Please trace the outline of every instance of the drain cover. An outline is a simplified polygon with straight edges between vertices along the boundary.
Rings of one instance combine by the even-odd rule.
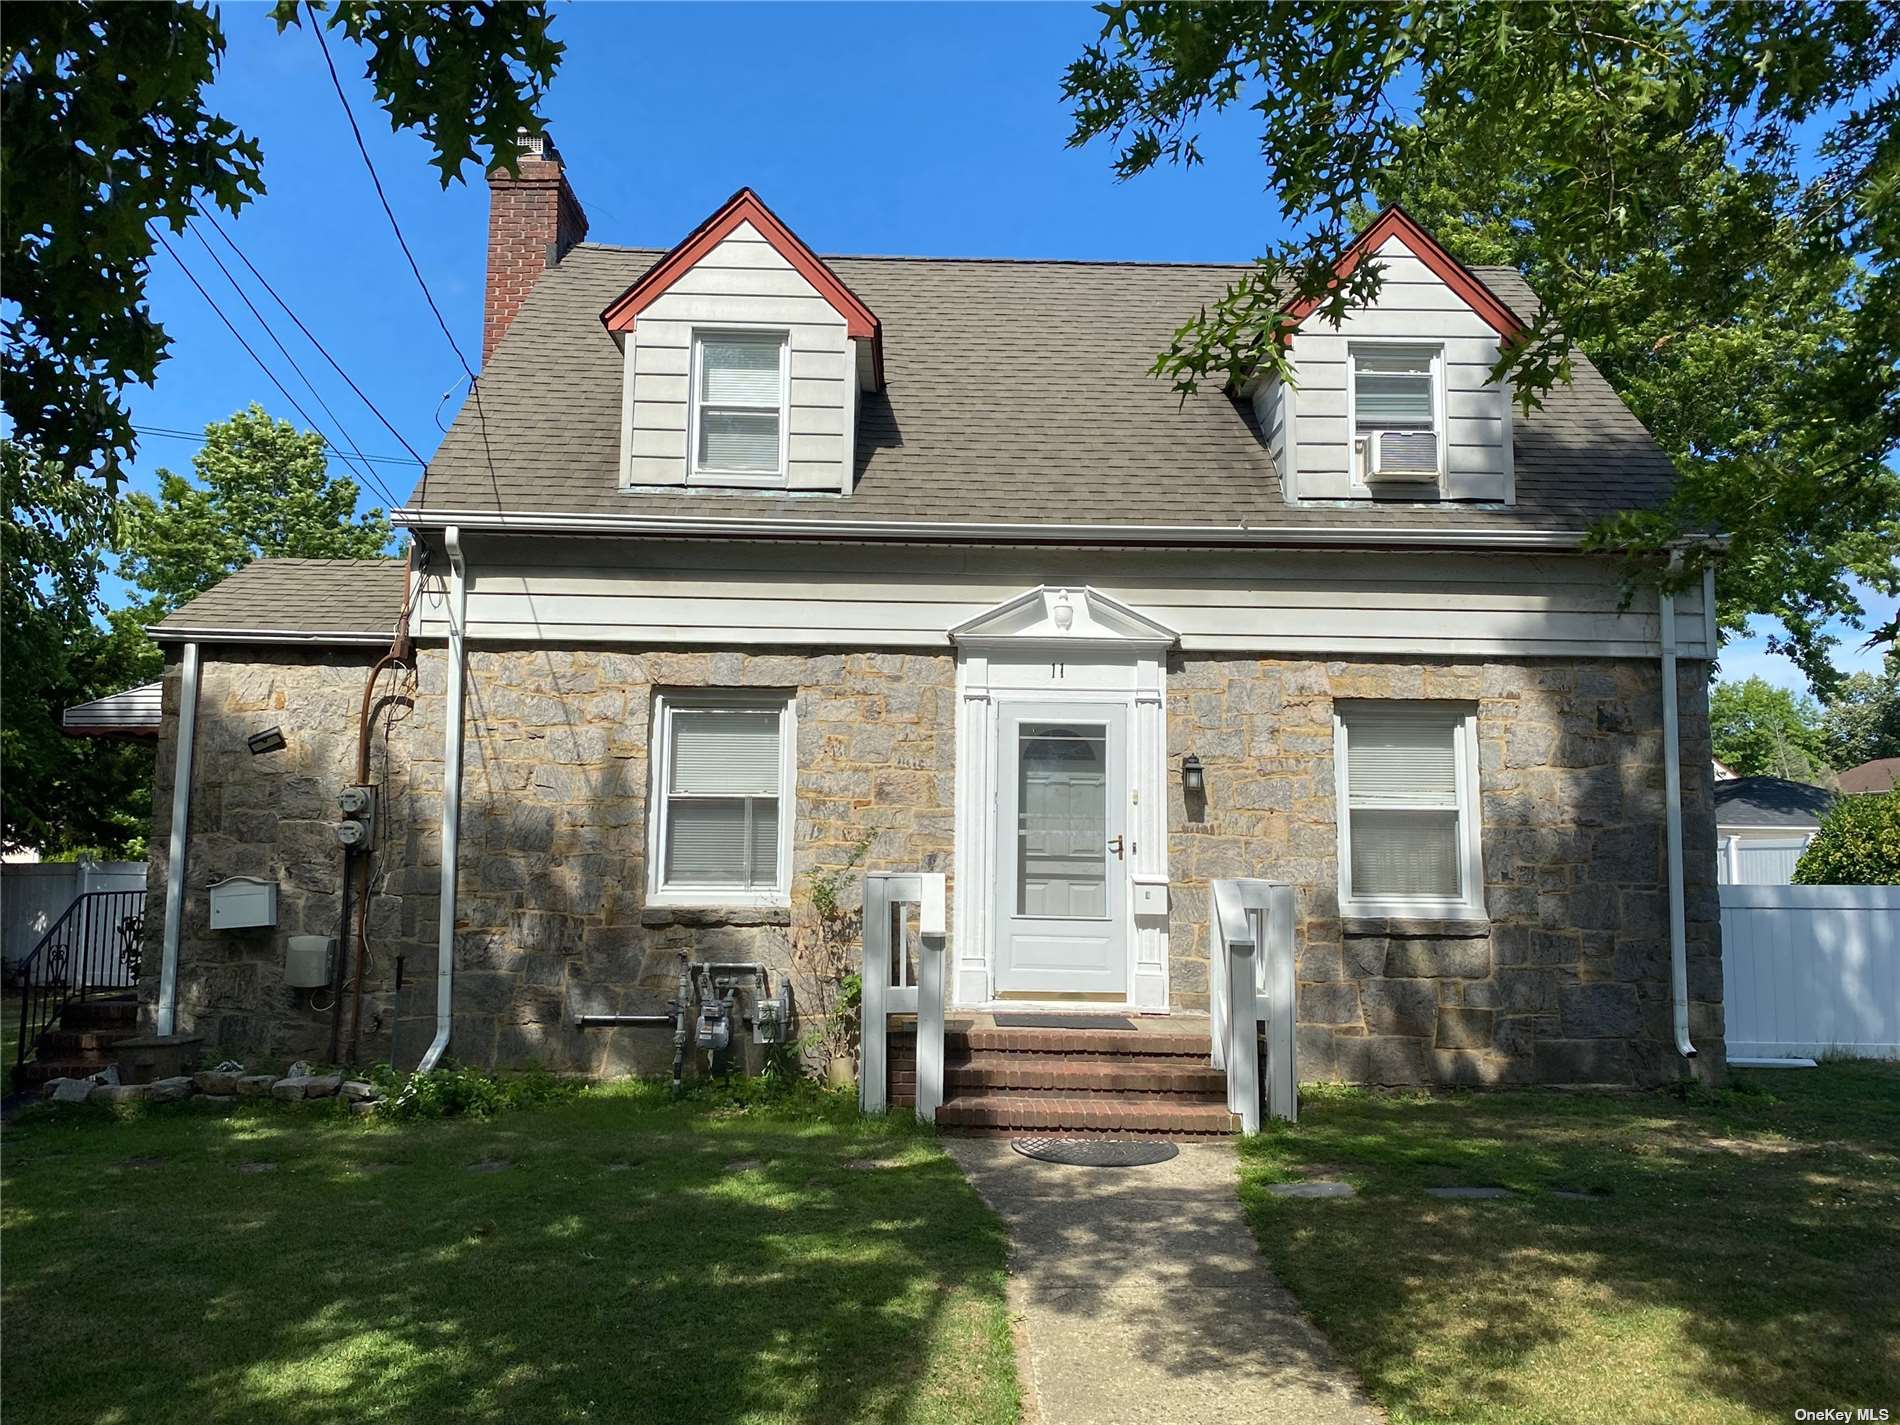
[[[1011,1141],[1013,1149],[1024,1157],[1067,1165],[1095,1167],[1129,1167],[1164,1162],[1179,1155],[1174,1143],[1157,1140],[1113,1140],[1046,1138],[1022,1138]]]

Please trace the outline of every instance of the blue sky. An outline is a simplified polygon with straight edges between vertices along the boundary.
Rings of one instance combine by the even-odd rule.
[[[1069,150],[1059,78],[1099,27],[1092,9],[1074,5],[561,5],[553,30],[569,47],[544,111],[598,241],[670,247],[740,185],[752,185],[817,252],[1246,261],[1282,231],[1277,206],[1265,192],[1254,127],[1244,112],[1208,124],[1205,167],[1115,182],[1107,149]],[[400,257],[307,29],[278,34],[263,4],[229,4],[223,10],[229,45],[210,105],[261,141],[268,195],[223,223],[242,249],[417,450],[430,455],[462,397],[461,370]],[[332,37],[332,49],[398,220],[464,353],[479,360],[487,192],[479,174],[443,190],[420,139],[391,133],[348,42]],[[154,260],[150,301],[174,342],[154,388],[133,394],[137,423],[193,432],[256,399],[278,415],[294,415],[167,255]],[[340,418],[345,439],[367,454],[401,456],[401,449],[256,291],[252,295]],[[192,235],[171,243],[297,398],[327,429],[331,425],[256,327]],[[1724,672],[1799,685],[1799,674],[1753,639],[1724,653]],[[157,467],[187,468],[194,442],[146,435],[133,484],[150,489]],[[406,499],[416,479],[413,465],[376,464],[389,495]]]

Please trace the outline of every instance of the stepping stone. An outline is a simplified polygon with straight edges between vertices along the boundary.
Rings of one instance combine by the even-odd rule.
[[[725,1165],[725,1171],[735,1173],[750,1172],[761,1168],[765,1165],[762,1160],[752,1159],[731,1161]]]
[[[1306,1182],[1278,1183],[1268,1185],[1267,1191],[1276,1197],[1303,1199],[1341,1198],[1356,1197],[1356,1189],[1348,1183],[1333,1181],[1308,1181]]]
[[[843,1165],[848,1171],[873,1171],[895,1166],[891,1160],[874,1158],[863,1158],[846,1161]]]
[[[1560,1188],[1548,1189],[1550,1195],[1561,1199],[1579,1201],[1605,1201],[1611,1194],[1606,1190],[1584,1190]]]
[[[1485,1200],[1507,1198],[1515,1196],[1509,1189],[1494,1187],[1451,1186],[1426,1189],[1427,1194],[1440,1199],[1463,1200]]]
[[[239,1164],[239,1173],[245,1175],[256,1175],[276,1172],[277,1168],[277,1163],[268,1161],[247,1161]]]
[[[123,1161],[122,1167],[134,1169],[144,1169],[162,1166],[165,1160],[158,1156],[134,1156]]]
[[[467,1171],[474,1173],[492,1174],[502,1172],[511,1168],[513,1164],[507,1160],[485,1159],[468,1165]]]
[[[613,1173],[617,1173],[630,1171],[636,1165],[626,1162],[616,1162],[606,1165],[606,1171]]]

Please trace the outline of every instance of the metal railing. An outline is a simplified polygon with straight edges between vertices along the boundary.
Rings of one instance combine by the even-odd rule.
[[[17,967],[21,999],[17,1067],[24,1065],[45,1032],[57,1024],[68,1003],[92,996],[135,988],[140,973],[146,890],[83,893],[72,901]]]
[[[888,1022],[891,1014],[917,1015],[917,1062],[916,1117],[932,1122],[944,1096],[944,992],[945,878],[942,874],[872,872],[864,877],[860,1027],[860,1107],[867,1114],[883,1113],[888,1105]],[[906,905],[916,905],[919,946],[916,980],[912,983],[901,920]]]
[[[1229,1111],[1239,1116],[1243,1132],[1259,1131],[1263,1107],[1274,1119],[1297,1119],[1297,1076],[1295,1042],[1294,904],[1292,887],[1256,879],[1214,880],[1209,915],[1210,1036],[1212,1066],[1226,1070]],[[1263,1076],[1259,1032],[1265,1020],[1265,1067]]]

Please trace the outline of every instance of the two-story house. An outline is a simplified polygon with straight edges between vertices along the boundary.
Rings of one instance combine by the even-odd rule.
[[[650,1028],[581,1028],[582,1015],[658,1011],[675,989],[678,953],[783,966],[809,878],[848,865],[949,875],[946,993],[954,1016],[1025,1008],[1159,1017],[1205,1036],[1211,879],[1257,876],[1296,887],[1299,1074],[1382,1084],[1654,1083],[1723,1059],[1706,678],[1716,646],[1708,591],[1626,593],[1616,561],[1583,548],[1595,520],[1666,498],[1672,465],[1587,360],[1529,416],[1489,372],[1538,302],[1515,270],[1464,268],[1402,212],[1387,211],[1340,260],[1384,265],[1379,299],[1335,329],[1314,315],[1293,338],[1296,381],[1182,398],[1148,373],[1174,328],[1236,275],[1225,265],[818,256],[749,189],[667,251],[595,244],[551,142],[492,182],[484,371],[401,516],[418,563],[258,563],[155,626],[168,658],[145,995],[164,1028],[205,1034],[219,1056],[322,1051],[333,991],[286,987],[288,936],[367,936],[361,1056],[425,1054],[601,1073],[664,1067],[673,1045]],[[344,928],[336,793],[360,780],[379,792],[351,922]],[[274,926],[214,930],[206,887],[240,875],[275,886]],[[399,631],[414,649],[364,687]]]

